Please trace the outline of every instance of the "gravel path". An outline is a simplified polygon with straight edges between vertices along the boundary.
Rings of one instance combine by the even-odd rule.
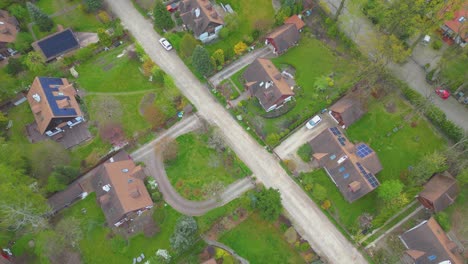
[[[176,85],[181,91],[197,108],[200,115],[213,124],[219,127],[229,145],[237,154],[240,159],[252,170],[254,174],[265,186],[279,189],[284,207],[288,212],[297,230],[311,245],[317,253],[330,263],[368,263],[362,255],[336,228],[322,212],[320,208],[315,204],[289,176],[279,164],[277,160],[253,139],[212,96],[207,87],[195,78],[174,51],[170,52],[164,50],[158,42],[160,36],[153,30],[153,26],[150,21],[145,19],[135,10],[130,1],[124,0],[106,0],[108,5],[121,20],[124,25],[140,43],[149,56],[156,63],[167,73],[173,77]]]

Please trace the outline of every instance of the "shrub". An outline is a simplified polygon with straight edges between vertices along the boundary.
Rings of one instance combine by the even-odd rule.
[[[305,162],[309,162],[312,156],[312,146],[311,148],[310,144],[306,143],[299,148],[297,152],[298,156]]]
[[[274,146],[279,143],[280,139],[280,136],[278,134],[274,133],[272,133],[267,136],[265,140],[268,145],[273,146]]]
[[[99,19],[102,23],[106,24],[110,22],[110,18],[107,12],[105,11],[101,11],[98,13],[98,17]]]
[[[444,212],[440,212],[435,215],[435,218],[444,231],[448,232],[450,230],[451,226],[450,220],[448,214]]]
[[[319,184],[315,184],[312,191],[312,196],[316,199],[320,201],[324,201],[325,200],[327,196],[327,192],[326,188]]]
[[[321,205],[321,208],[325,210],[328,210],[331,206],[331,202],[329,200],[325,200]]]
[[[441,40],[437,39],[433,41],[431,45],[431,47],[435,50],[440,50],[440,47],[441,49],[443,43],[442,42]]]

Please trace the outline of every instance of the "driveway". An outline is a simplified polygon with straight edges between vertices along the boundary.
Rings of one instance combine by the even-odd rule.
[[[447,118],[462,128],[468,131],[468,111],[464,106],[459,103],[452,97],[446,100],[443,100],[437,96],[434,96],[434,88],[426,82],[424,70],[411,58],[403,65],[392,63],[388,63],[388,68],[396,77],[405,82],[413,89],[417,91],[424,96],[432,96],[434,104],[438,107],[446,114]],[[370,21],[364,17],[352,15],[347,6],[351,1],[347,0],[339,20],[341,28],[358,46],[364,55],[377,54],[376,44],[380,33],[376,31],[374,27]],[[337,8],[342,0],[325,0],[332,12],[335,13]]]
[[[323,131],[328,128],[336,125],[336,124],[329,115],[328,113],[326,114],[321,114],[322,120],[317,126],[312,129],[307,129],[304,125],[302,126],[285,140],[278,146],[273,151],[282,159],[291,159],[290,157],[294,156],[297,151],[299,147],[308,142],[317,136]]]
[[[124,25],[140,43],[151,59],[156,63],[167,73],[173,77],[176,85],[181,91],[196,107],[200,115],[213,124],[219,127],[223,133],[229,145],[253,172],[257,179],[263,182],[265,186],[279,189],[284,207],[288,212],[297,230],[311,245],[317,253],[330,263],[368,263],[358,250],[341,234],[316,205],[289,176],[279,164],[277,160],[253,139],[211,95],[206,85],[200,83],[177,56],[175,52],[168,52],[158,45],[159,35],[153,30],[153,26],[150,21],[143,18],[134,8],[131,2],[127,0],[106,0],[108,5],[121,20]]]
[[[271,49],[267,46],[261,48],[248,53],[229,65],[221,71],[209,78],[209,80],[215,87],[224,80],[228,78],[240,70],[251,63],[257,58],[262,57],[272,57],[273,55]]]

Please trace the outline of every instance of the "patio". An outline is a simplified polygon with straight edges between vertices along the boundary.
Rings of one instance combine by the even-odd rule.
[[[92,137],[88,129],[88,123],[84,122],[77,125],[72,128],[67,128],[63,130],[65,131],[54,136],[50,137],[39,133],[36,121],[34,123],[27,125],[26,129],[29,141],[33,143],[39,142],[47,139],[51,139],[56,141],[61,144],[67,149],[71,148],[88,140]]]

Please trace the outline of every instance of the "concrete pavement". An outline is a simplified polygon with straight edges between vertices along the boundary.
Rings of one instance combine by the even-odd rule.
[[[121,20],[124,25],[140,43],[151,59],[156,63],[167,73],[173,77],[176,85],[182,92],[197,108],[200,114],[213,124],[218,126],[225,137],[228,144],[246,164],[253,171],[254,175],[268,187],[273,187],[280,191],[284,208],[287,210],[295,227],[314,249],[320,255],[327,261],[331,263],[368,263],[361,254],[335,227],[321,211],[318,207],[289,176],[279,164],[277,160],[252,138],[210,94],[207,87],[199,82],[177,56],[175,52],[167,52],[158,43],[160,36],[156,34],[150,21],[145,19],[135,10],[130,1],[124,0],[107,0],[108,5]]]
[[[447,118],[462,128],[468,131],[468,111],[464,106],[459,103],[452,97],[446,100],[443,100],[434,94],[435,88],[427,83],[425,79],[425,72],[414,60],[410,59],[403,65],[393,63],[389,63],[388,69],[397,77],[401,80],[409,84],[410,87],[424,96],[433,95],[433,103],[438,107],[446,114]],[[339,20],[341,28],[345,33],[349,37],[357,44],[363,54],[367,56],[371,56],[378,53],[376,47],[379,38],[379,33],[367,18],[355,15],[350,12],[348,6],[351,1],[347,0]],[[332,13],[335,13],[337,8],[342,0],[321,0],[328,5]]]

